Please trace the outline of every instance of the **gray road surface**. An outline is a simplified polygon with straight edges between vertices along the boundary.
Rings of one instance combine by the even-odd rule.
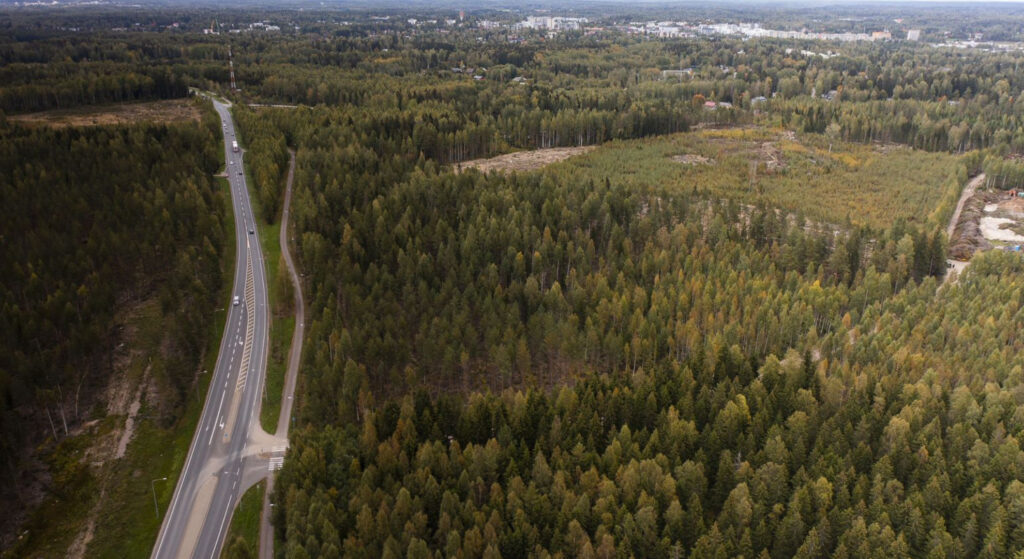
[[[266,471],[267,453],[254,453],[250,444],[247,452],[251,427],[257,426],[267,360],[269,314],[264,261],[259,241],[255,222],[244,175],[238,174],[242,164],[242,153],[232,153],[231,142],[236,139],[234,124],[227,106],[214,100],[215,107],[223,123],[224,143],[234,216],[237,249],[232,297],[239,296],[240,304],[236,306],[229,299],[227,321],[204,408],[173,496],[165,515],[152,555],[153,559],[192,558],[212,559],[219,556],[234,507],[242,493],[259,473]]]

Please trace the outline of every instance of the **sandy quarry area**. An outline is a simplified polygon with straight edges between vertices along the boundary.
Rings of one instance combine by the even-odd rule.
[[[980,228],[984,237],[989,240],[1009,242],[1024,242],[1024,236],[1018,234],[1004,227],[1013,225],[1017,222],[1012,219],[998,217],[986,216],[981,218],[980,223]]]
[[[511,171],[529,171],[541,168],[549,164],[564,160],[593,150],[597,146],[582,146],[580,147],[550,148],[511,153],[490,158],[465,161],[455,165],[456,172],[470,168],[475,168],[485,173],[494,170],[506,172]]]
[[[955,283],[967,266],[972,256],[977,252],[991,249],[992,245],[982,229],[982,223],[985,219],[985,228],[989,233],[998,235],[1001,223],[986,221],[990,214],[998,209],[998,198],[994,193],[977,192],[978,187],[984,183],[986,176],[982,173],[970,180],[965,186],[951,217],[947,230],[950,243],[947,265],[949,269],[943,282]]]
[[[984,214],[979,221],[979,226],[982,234],[987,240],[1011,243],[1024,243],[1024,236],[1010,228],[1024,224],[1024,199],[1018,198],[1013,198],[993,203],[989,203],[984,206]]]
[[[189,99],[172,99],[160,101],[79,107],[74,109],[48,111],[7,116],[10,121],[30,125],[60,127],[123,124],[139,122],[155,122],[159,123],[178,122],[191,120],[200,121],[199,109]]]
[[[977,187],[984,181],[986,175],[982,174],[971,180],[964,190],[952,217],[948,229],[950,240],[950,264],[954,266],[956,261],[967,262],[974,253],[1013,244],[1024,244],[1024,198],[1011,198],[1004,192],[977,191]]]

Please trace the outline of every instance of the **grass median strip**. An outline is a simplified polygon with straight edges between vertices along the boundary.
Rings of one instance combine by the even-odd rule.
[[[268,223],[259,217],[258,233],[264,257],[268,294],[268,305],[271,310],[269,330],[269,345],[265,384],[260,416],[261,427],[268,433],[275,434],[281,407],[281,401],[290,343],[295,325],[294,316],[292,312],[291,291],[284,290],[278,280],[279,273],[283,273],[284,264],[281,256],[280,237],[280,213],[274,223]],[[254,216],[264,216],[258,197],[251,187],[254,183],[248,168],[245,167],[246,186],[250,189],[250,197]]]
[[[259,535],[262,507],[266,485],[266,481],[261,481],[245,492],[240,501],[233,515],[221,556],[226,559],[232,559],[244,557],[256,557],[259,549]]]

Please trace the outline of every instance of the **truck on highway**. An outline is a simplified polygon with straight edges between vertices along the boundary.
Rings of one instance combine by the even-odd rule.
[[[232,148],[233,152],[239,152],[239,147],[237,141],[232,141]]]

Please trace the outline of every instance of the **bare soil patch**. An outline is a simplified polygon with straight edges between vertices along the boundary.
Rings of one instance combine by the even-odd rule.
[[[505,172],[512,171],[532,171],[553,163],[586,153],[596,148],[596,146],[582,146],[578,147],[549,148],[505,154],[491,158],[466,161],[456,164],[456,172],[460,172],[465,169],[475,168],[482,172],[486,172],[494,170]]]
[[[1009,228],[1017,223],[1014,219],[986,216],[981,218],[979,226],[986,239],[993,240],[1019,243],[1024,241],[1024,237]]]
[[[995,199],[995,195],[988,193],[976,193],[966,200],[960,212],[955,214],[958,218],[954,226],[954,232],[950,240],[950,257],[956,260],[963,261],[969,260],[975,252],[987,250],[993,247],[981,230],[980,221],[984,215],[984,207]]]
[[[781,150],[773,143],[769,142],[763,142],[758,151],[759,157],[765,164],[768,170],[771,171],[780,170],[785,168]]]
[[[696,154],[683,154],[670,157],[674,161],[686,165],[704,165],[702,164],[715,165],[715,160]]]
[[[134,399],[127,410],[127,416],[123,432],[121,434],[114,457],[119,458],[123,457],[131,440],[134,435],[135,429],[136,418],[142,403],[143,394],[146,390],[150,367],[147,367]]]
[[[1002,211],[1020,215],[1020,216],[1024,217],[1024,198],[1018,198],[1013,198],[999,203],[997,209]]]
[[[41,126],[62,127],[125,124],[141,122],[168,123],[200,120],[200,112],[190,99],[173,99],[159,101],[83,107],[7,116],[9,120],[32,126]]]
[[[1006,199],[1005,193],[981,192],[973,194],[964,204],[951,239],[950,256],[957,260],[967,260],[976,252],[993,248],[993,241],[1000,243],[1024,243],[1024,236],[1018,233],[1024,213],[1024,199],[1016,198]]]
[[[738,140],[727,138],[712,137],[707,139],[709,144],[716,147],[720,156],[737,155],[744,156],[761,165],[769,172],[784,170],[786,166],[782,151],[775,141],[762,141]]]
[[[67,559],[84,559],[90,542],[92,541],[95,532],[96,518],[103,503],[106,494],[105,487],[101,492],[99,497],[96,503],[90,511],[85,526],[76,536],[68,550]]]

